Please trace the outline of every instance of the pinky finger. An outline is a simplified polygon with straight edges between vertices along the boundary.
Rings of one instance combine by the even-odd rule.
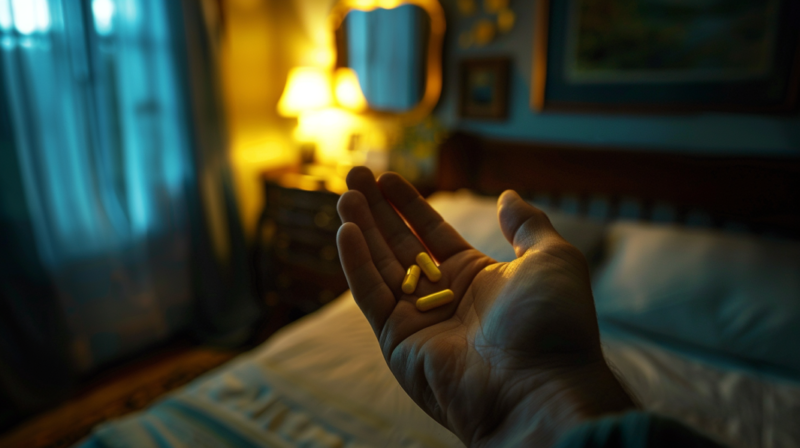
[[[340,227],[337,236],[337,244],[345,275],[356,302],[370,323],[375,333],[379,337],[386,322],[396,305],[396,300],[392,291],[386,284],[372,260],[365,238],[358,225],[348,221]]]

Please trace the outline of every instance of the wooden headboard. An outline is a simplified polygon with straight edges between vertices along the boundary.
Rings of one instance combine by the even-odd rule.
[[[637,218],[644,220],[669,218],[673,221],[685,223],[700,218],[704,225],[722,227],[730,226],[758,233],[778,234],[795,238],[800,237],[800,158],[705,156],[599,147],[493,140],[458,132],[441,144],[437,172],[437,188],[444,190],[467,188],[482,194],[496,195],[507,189],[514,189],[527,198],[547,198],[553,206],[569,203],[580,214],[590,213],[599,204],[605,219],[613,219],[625,214],[632,203],[639,210]]]

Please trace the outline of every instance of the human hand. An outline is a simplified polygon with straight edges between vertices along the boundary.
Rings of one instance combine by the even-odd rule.
[[[527,204],[515,192],[507,191],[498,200],[498,215],[503,233],[515,249],[517,260],[502,264],[471,247],[402,177],[393,173],[383,174],[376,183],[372,172],[360,166],[352,170],[346,179],[350,190],[342,196],[337,207],[344,223],[337,236],[340,255],[353,296],[372,326],[389,367],[403,388],[428,414],[455,433],[468,446],[498,446],[536,442],[538,447],[553,445],[564,431],[585,419],[634,407],[632,402],[609,369],[602,355],[588,269],[582,254],[558,235],[543,212]],[[414,295],[403,294],[401,286],[405,271],[426,248],[442,270],[442,279],[433,284],[422,275]],[[450,288],[456,297],[450,304],[425,312],[416,310],[416,298]]]

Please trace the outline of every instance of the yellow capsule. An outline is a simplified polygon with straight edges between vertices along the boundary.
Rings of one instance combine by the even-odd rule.
[[[416,302],[417,309],[424,312],[425,311],[445,305],[453,301],[454,297],[454,293],[449,288],[420,298]]]
[[[436,282],[440,280],[442,276],[441,272],[434,262],[426,252],[420,252],[416,257],[417,263],[425,274],[428,279],[432,282]]]
[[[405,277],[402,283],[402,291],[407,294],[411,294],[415,292],[420,275],[420,270],[419,266],[415,265],[411,265],[408,269]]]

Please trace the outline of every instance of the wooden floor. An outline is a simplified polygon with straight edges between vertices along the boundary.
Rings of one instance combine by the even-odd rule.
[[[36,416],[5,434],[0,435],[0,447],[17,448],[70,447],[88,435],[94,426],[104,421],[120,417],[128,413],[143,409],[169,391],[179,387],[233,358],[242,351],[225,351],[208,348],[180,346],[165,349],[142,360],[127,364],[107,372],[87,385],[75,397],[56,408]]]
[[[223,350],[199,346],[185,339],[176,340],[160,348],[143,353],[140,357],[106,370],[95,376],[78,391],[73,398],[53,409],[35,416],[0,436],[0,448],[63,448],[70,447],[84,439],[96,425],[105,421],[118,418],[130,413],[144,409],[168,392],[182,386],[239,355],[260,345],[281,328],[300,316],[292,314],[293,308],[285,303],[270,309],[269,317],[256,326],[251,340],[237,349]]]

